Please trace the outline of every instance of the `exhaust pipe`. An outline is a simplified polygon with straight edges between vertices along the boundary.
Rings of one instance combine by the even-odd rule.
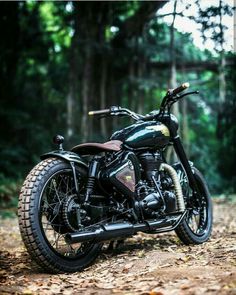
[[[156,233],[164,231],[169,231],[174,229],[180,223],[183,218],[186,213],[168,217],[164,218],[166,219],[147,221],[145,223],[141,223],[133,224],[129,222],[112,223],[100,225],[96,227],[94,226],[87,230],[82,231],[73,233],[69,233],[65,235],[65,241],[70,244],[77,243],[81,243],[90,241],[95,242],[99,242],[114,239],[131,236],[140,231],[146,232],[151,232],[155,231]]]

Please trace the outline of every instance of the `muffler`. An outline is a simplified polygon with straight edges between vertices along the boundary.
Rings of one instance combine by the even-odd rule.
[[[147,232],[151,232],[155,231],[156,233],[164,231],[172,230],[179,225],[185,214],[180,214],[172,216],[167,217],[163,219],[146,221],[143,223],[139,223],[133,224],[129,222],[124,222],[104,224],[97,226],[92,227],[86,230],[82,230],[78,232],[66,234],[65,238],[66,242],[71,244],[74,243],[80,243],[92,241],[93,242],[98,242],[120,238],[125,237],[131,236],[140,231]]]

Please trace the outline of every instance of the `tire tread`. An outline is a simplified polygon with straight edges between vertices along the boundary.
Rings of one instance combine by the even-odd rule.
[[[62,160],[54,158],[49,158],[42,161],[33,168],[28,175],[23,183],[19,198],[18,209],[19,226],[22,239],[28,252],[33,260],[42,268],[48,272],[53,273],[73,272],[81,270],[91,264],[94,259],[98,256],[99,251],[93,253],[93,257],[90,259],[88,259],[88,263],[80,267],[80,266],[69,267],[56,262],[48,253],[43,244],[40,240],[38,236],[38,227],[34,218],[35,212],[35,208],[37,204],[37,199],[39,196],[40,186],[46,174],[54,167],[63,163]]]

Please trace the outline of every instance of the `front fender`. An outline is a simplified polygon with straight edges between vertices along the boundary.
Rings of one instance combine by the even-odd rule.
[[[59,158],[71,163],[72,162],[79,164],[87,168],[88,168],[88,163],[82,158],[77,154],[73,152],[69,151],[61,150],[63,151],[57,150],[56,151],[52,151],[44,154],[40,156],[41,161],[42,160],[52,157]]]

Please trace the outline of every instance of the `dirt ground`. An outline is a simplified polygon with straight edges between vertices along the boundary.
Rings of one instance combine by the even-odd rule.
[[[83,272],[72,274],[51,275],[44,273],[32,262],[23,245],[19,233],[17,219],[6,219],[0,220],[0,294],[116,294],[169,295],[228,294],[236,294],[236,204],[216,202],[214,206],[214,227],[211,240],[203,245],[189,247],[181,244],[174,233],[154,235],[140,234],[131,239],[127,239],[121,248],[112,252],[104,250],[94,264]]]

